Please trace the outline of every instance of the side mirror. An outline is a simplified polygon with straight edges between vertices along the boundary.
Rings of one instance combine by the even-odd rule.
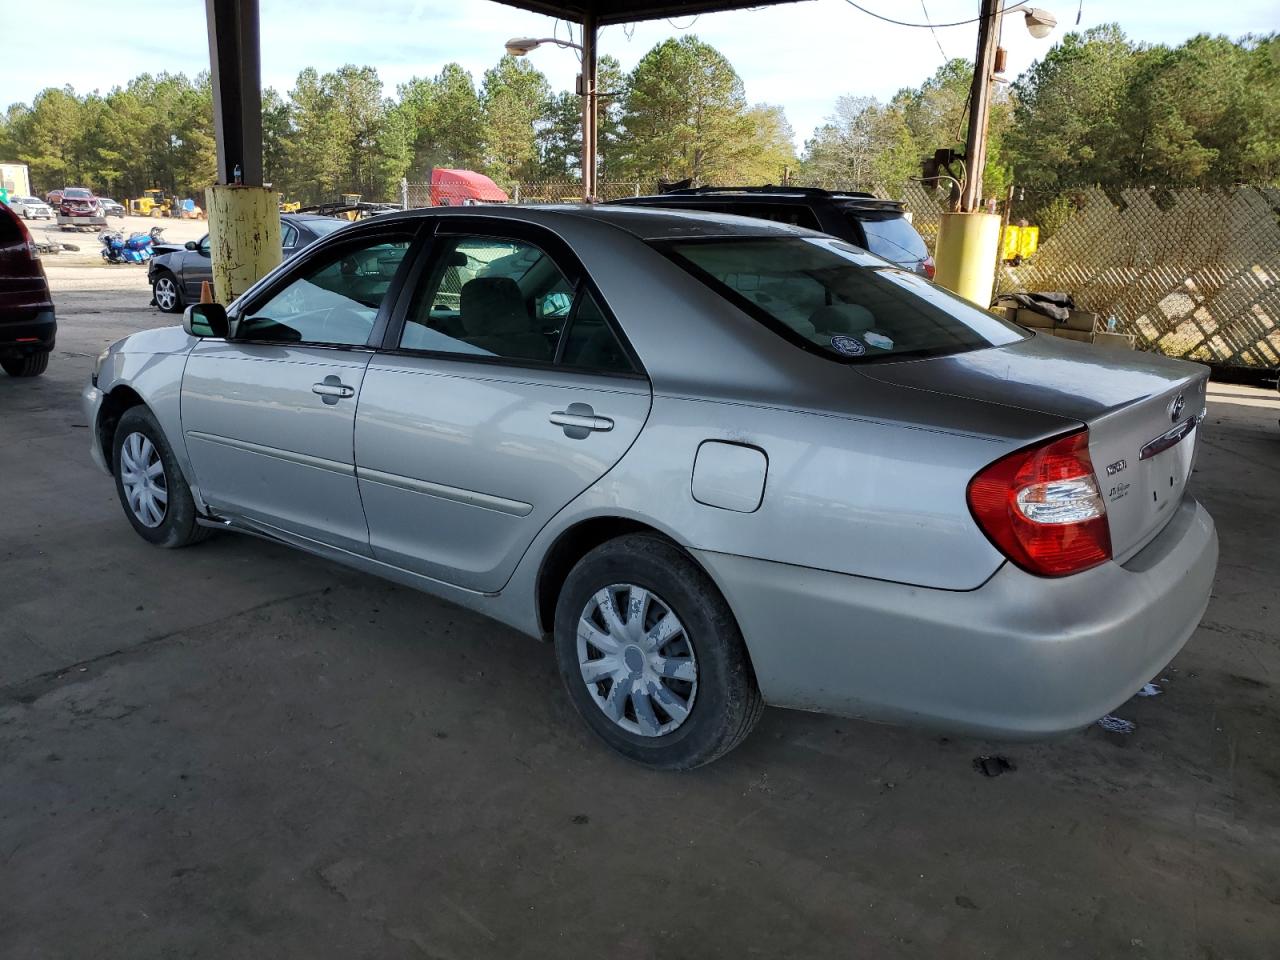
[[[228,317],[224,306],[217,303],[198,303],[187,306],[183,318],[183,329],[189,334],[196,337],[227,338],[229,329]]]
[[[196,241],[192,240],[193,241],[187,241],[184,245],[185,249],[191,251],[195,251],[199,249],[199,245]]]

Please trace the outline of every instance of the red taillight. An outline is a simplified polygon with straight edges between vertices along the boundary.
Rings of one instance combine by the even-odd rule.
[[[967,493],[969,507],[981,529],[1010,560],[1027,571],[1042,576],[1063,576],[1090,568],[1111,559],[1111,545],[1105,506],[1089,455],[1087,429],[1012,453],[981,470],[970,482]]]
[[[923,261],[924,274],[928,279],[933,280],[935,276],[936,269],[934,259],[930,256]]]

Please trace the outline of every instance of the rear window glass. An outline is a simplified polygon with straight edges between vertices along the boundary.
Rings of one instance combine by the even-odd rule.
[[[878,256],[899,264],[919,262],[928,256],[927,246],[907,218],[899,215],[888,217],[869,217],[865,214],[857,215],[850,213],[850,217],[860,225],[865,235],[867,249]]]
[[[823,238],[777,237],[743,237],[671,242],[667,247],[674,259],[709,286],[794,343],[834,359],[857,362],[937,355],[1013,343],[1026,337],[1019,328],[916,276],[842,241]]]
[[[325,236],[343,227],[348,225],[350,221],[336,218],[319,218],[306,221],[307,228],[317,236]]]
[[[63,194],[64,199],[84,199],[93,198],[91,193],[88,189],[72,188],[66,190]]]

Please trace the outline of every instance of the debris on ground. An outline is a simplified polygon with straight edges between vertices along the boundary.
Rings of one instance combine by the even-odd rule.
[[[1136,724],[1131,721],[1120,718],[1113,715],[1108,715],[1099,719],[1097,722],[1100,727],[1109,732],[1120,734],[1131,734],[1136,728]]]
[[[1137,696],[1144,697],[1152,697],[1160,695],[1164,692],[1160,686],[1152,682],[1143,685],[1143,688],[1138,691]]]
[[[980,756],[974,759],[973,764],[975,769],[987,777],[996,777],[1006,772],[1016,771],[1016,765],[1008,758],[1002,755],[993,755],[989,756]]]

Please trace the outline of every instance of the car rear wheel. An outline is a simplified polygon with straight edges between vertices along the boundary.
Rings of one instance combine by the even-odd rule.
[[[47,369],[49,357],[49,351],[34,352],[18,357],[0,360],[0,366],[10,377],[34,377],[43,374]]]
[[[198,525],[195,504],[174,454],[153,414],[144,406],[135,406],[126,411],[118,422],[113,441],[113,465],[118,496],[127,517],[137,533],[151,544],[167,548],[183,547],[206,539],[211,531]]]
[[[156,305],[162,312],[173,313],[181,311],[182,307],[182,297],[176,279],[172,274],[165,272],[158,275],[153,285],[153,294]]]
[[[559,669],[572,703],[589,727],[614,750],[633,760],[655,768],[673,770],[689,769],[711,762],[738,745],[757,723],[764,708],[741,634],[728,605],[705,573],[680,548],[655,536],[633,535],[610,541],[587,554],[571,571],[557,601],[554,636]]]

